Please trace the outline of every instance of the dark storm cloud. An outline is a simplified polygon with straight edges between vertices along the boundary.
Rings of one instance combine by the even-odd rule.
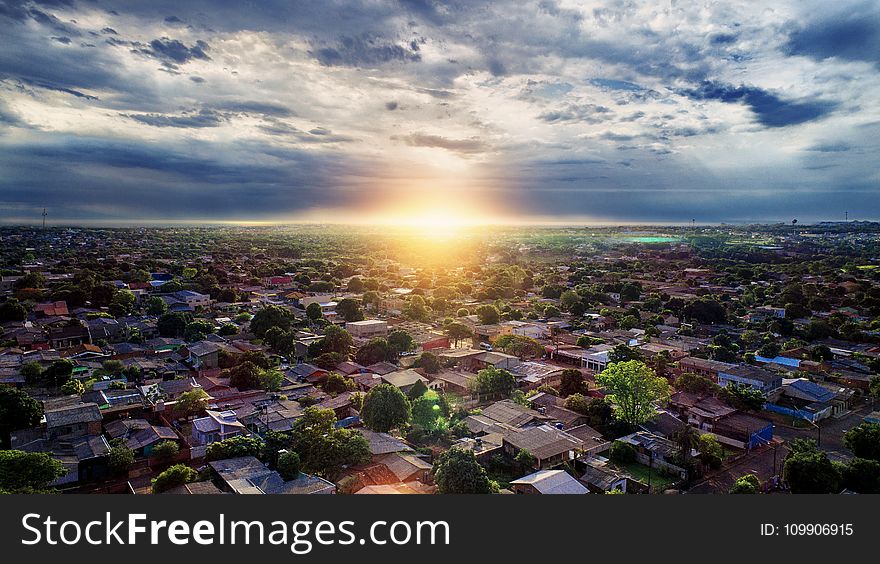
[[[818,60],[834,58],[853,61],[864,61],[880,64],[880,9],[875,2],[866,2],[810,21],[806,24],[793,30],[790,34],[785,49],[790,55],[802,55]]]
[[[216,127],[227,121],[227,116],[210,109],[202,109],[197,112],[182,113],[177,115],[167,114],[151,114],[127,115],[128,118],[155,127],[194,128]]]
[[[193,46],[189,46],[178,40],[165,37],[150,41],[148,48],[140,49],[140,52],[158,59],[165,64],[174,65],[174,66],[186,63],[192,60],[211,60],[206,52],[210,47],[204,40],[198,40]]]
[[[783,127],[805,123],[823,118],[833,111],[837,106],[835,102],[817,100],[803,101],[787,101],[768,91],[759,88],[747,86],[736,86],[708,81],[704,81],[698,88],[682,91],[684,95],[697,100],[715,100],[727,103],[744,103],[755,113],[759,122],[766,127]]]
[[[332,45],[317,47],[310,52],[320,63],[328,66],[375,66],[393,62],[417,62],[421,60],[421,55],[409,44],[399,44],[377,36],[362,35],[355,37],[344,36]]]
[[[346,175],[361,175],[364,164],[350,157],[328,155],[257,145],[246,145],[230,148],[235,154],[246,153],[252,157],[234,163],[209,146],[195,145],[184,150],[158,145],[85,138],[68,138],[45,144],[20,145],[0,153],[0,166],[6,172],[0,179],[0,218],[11,213],[7,211],[36,205],[63,208],[64,219],[180,218],[237,219],[245,205],[249,217],[273,216],[300,207],[337,205],[339,196],[337,189]],[[268,164],[253,164],[268,159]],[[211,152],[213,157],[199,156]]]

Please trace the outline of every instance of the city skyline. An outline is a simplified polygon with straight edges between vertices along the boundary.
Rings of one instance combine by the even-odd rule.
[[[0,27],[6,40],[0,55],[0,222],[37,224],[48,207],[48,224],[110,223],[317,222],[431,226],[496,224],[658,224],[783,222],[880,218],[876,168],[880,122],[880,8],[874,3],[777,2],[770,9],[744,2],[712,7],[631,2],[334,2],[315,5],[264,1],[243,11],[236,2],[153,2],[135,5],[111,1],[52,0],[0,3]]]

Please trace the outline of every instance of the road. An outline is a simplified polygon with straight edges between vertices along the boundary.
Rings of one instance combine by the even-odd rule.
[[[853,457],[852,453],[845,447],[843,440],[843,434],[848,430],[860,424],[864,416],[870,411],[869,406],[863,405],[851,411],[846,415],[840,418],[829,418],[819,422],[819,428],[808,426],[801,428],[795,428],[779,425],[775,427],[774,432],[775,436],[789,442],[794,439],[801,438],[807,438],[817,440],[821,433],[820,449],[827,452],[831,460],[847,461]]]

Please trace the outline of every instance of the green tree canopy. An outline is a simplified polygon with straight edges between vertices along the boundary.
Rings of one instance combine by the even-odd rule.
[[[361,413],[361,417],[366,427],[376,432],[387,432],[393,429],[403,427],[411,421],[411,405],[406,396],[396,387],[389,384],[379,384],[371,389],[365,397]]]
[[[435,483],[438,487],[438,492],[442,494],[488,494],[497,492],[497,485],[490,480],[485,470],[477,461],[472,451],[454,447],[440,455],[434,466]]]
[[[0,455],[0,493],[38,493],[47,491],[50,483],[63,476],[66,472],[62,464],[47,453],[33,453],[16,450],[1,450]]]
[[[657,376],[650,368],[640,361],[632,360],[625,362],[610,363],[607,368],[596,376],[596,380],[608,392],[607,399],[613,403],[615,417],[632,426],[636,426],[651,420],[656,414],[656,404],[667,400],[669,395],[669,387],[666,380]]]

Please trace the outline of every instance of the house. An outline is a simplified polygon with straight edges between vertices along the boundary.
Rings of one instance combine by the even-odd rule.
[[[475,379],[475,375],[468,373],[460,372],[452,370],[441,370],[440,372],[430,375],[432,388],[441,388],[444,392],[462,396],[470,395],[470,382]]]
[[[385,337],[388,333],[388,325],[387,321],[375,319],[345,323],[345,328],[355,340],[365,341],[377,337]]]
[[[261,462],[252,456],[234,458],[214,461],[208,463],[211,468],[217,475],[221,485],[221,490],[237,494],[334,494],[337,490],[334,484],[317,476],[301,473],[295,478],[291,480],[284,480],[278,472],[269,469]]]
[[[49,344],[54,349],[62,349],[92,342],[88,328],[79,325],[49,328]]]
[[[760,391],[766,396],[782,387],[782,376],[766,369],[751,365],[741,364],[718,372],[718,384],[723,387],[731,385],[747,386]]]
[[[613,490],[618,490],[625,493],[629,490],[634,489],[629,486],[632,481],[628,476],[608,465],[606,461],[591,457],[585,457],[578,460],[584,466],[580,481],[587,487],[590,492],[603,494]]]
[[[68,316],[69,314],[68,307],[66,301],[57,301],[55,302],[36,304],[33,310],[37,317],[45,317]]]
[[[503,450],[511,458],[515,458],[520,451],[525,450],[535,458],[538,469],[551,468],[568,461],[573,461],[584,448],[584,444],[570,434],[549,425],[539,425],[511,431],[503,436]]]
[[[406,395],[416,383],[420,381],[427,386],[429,380],[411,368],[394,372],[381,376],[381,382],[392,385],[398,388]]]
[[[364,428],[360,428],[356,430],[368,441],[370,451],[373,456],[383,455],[391,453],[408,452],[413,451],[408,445],[386,433],[375,432]]]
[[[216,343],[209,341],[201,341],[186,346],[186,350],[189,352],[187,359],[196,370],[208,370],[219,367],[219,353],[222,347]]]
[[[524,427],[529,425],[542,423],[548,421],[549,417],[540,413],[540,411],[529,408],[516,403],[510,400],[501,400],[483,408],[481,416],[492,420],[492,421],[513,427]]]
[[[631,445],[635,448],[637,461],[644,465],[656,468],[660,468],[670,473],[679,475],[682,479],[686,477],[686,470],[673,463],[679,448],[672,441],[645,431],[639,431],[623,437],[618,440]]]
[[[133,449],[138,456],[149,456],[154,446],[163,441],[178,441],[178,437],[174,430],[166,426],[154,426],[144,419],[121,419],[108,423],[105,427],[105,433],[112,439],[122,439],[127,447]]]
[[[295,380],[316,383],[324,380],[328,376],[329,372],[326,370],[307,363],[301,363],[292,367],[289,371]]]
[[[539,470],[539,471],[510,482],[513,490],[516,494],[563,494],[570,495],[585,494],[589,493],[588,489],[576,479],[563,470]]]
[[[207,416],[193,420],[192,425],[192,436],[198,445],[206,445],[226,439],[235,436],[245,434],[246,432],[245,426],[238,420],[234,411],[228,410],[220,412],[211,410],[206,410]]]
[[[721,371],[732,369],[736,366],[734,364],[688,356],[683,358],[678,361],[679,369],[679,373],[693,373],[703,377],[708,378],[717,383],[718,381],[718,376]]]
[[[109,459],[108,455],[110,446],[101,434],[94,434],[73,438],[52,439],[45,437],[35,437],[25,432],[13,434],[11,440],[13,449],[29,452],[40,452],[47,453],[53,458],[60,462],[65,471],[63,475],[49,484],[50,487],[62,488],[68,486],[104,479],[110,476]]]
[[[203,294],[190,290],[181,290],[171,294],[172,297],[186,304],[190,308],[194,309],[200,307],[207,308],[211,303],[211,299],[209,295]]]
[[[46,435],[48,439],[77,438],[93,435],[99,435],[101,431],[101,424],[103,419],[97,404],[93,403],[81,403],[77,402],[73,404],[54,406],[47,401],[44,405],[44,415],[46,427]]]
[[[720,442],[748,450],[769,442],[773,439],[774,431],[773,422],[748,414],[736,412],[723,417],[716,421],[711,431],[717,437]]]

